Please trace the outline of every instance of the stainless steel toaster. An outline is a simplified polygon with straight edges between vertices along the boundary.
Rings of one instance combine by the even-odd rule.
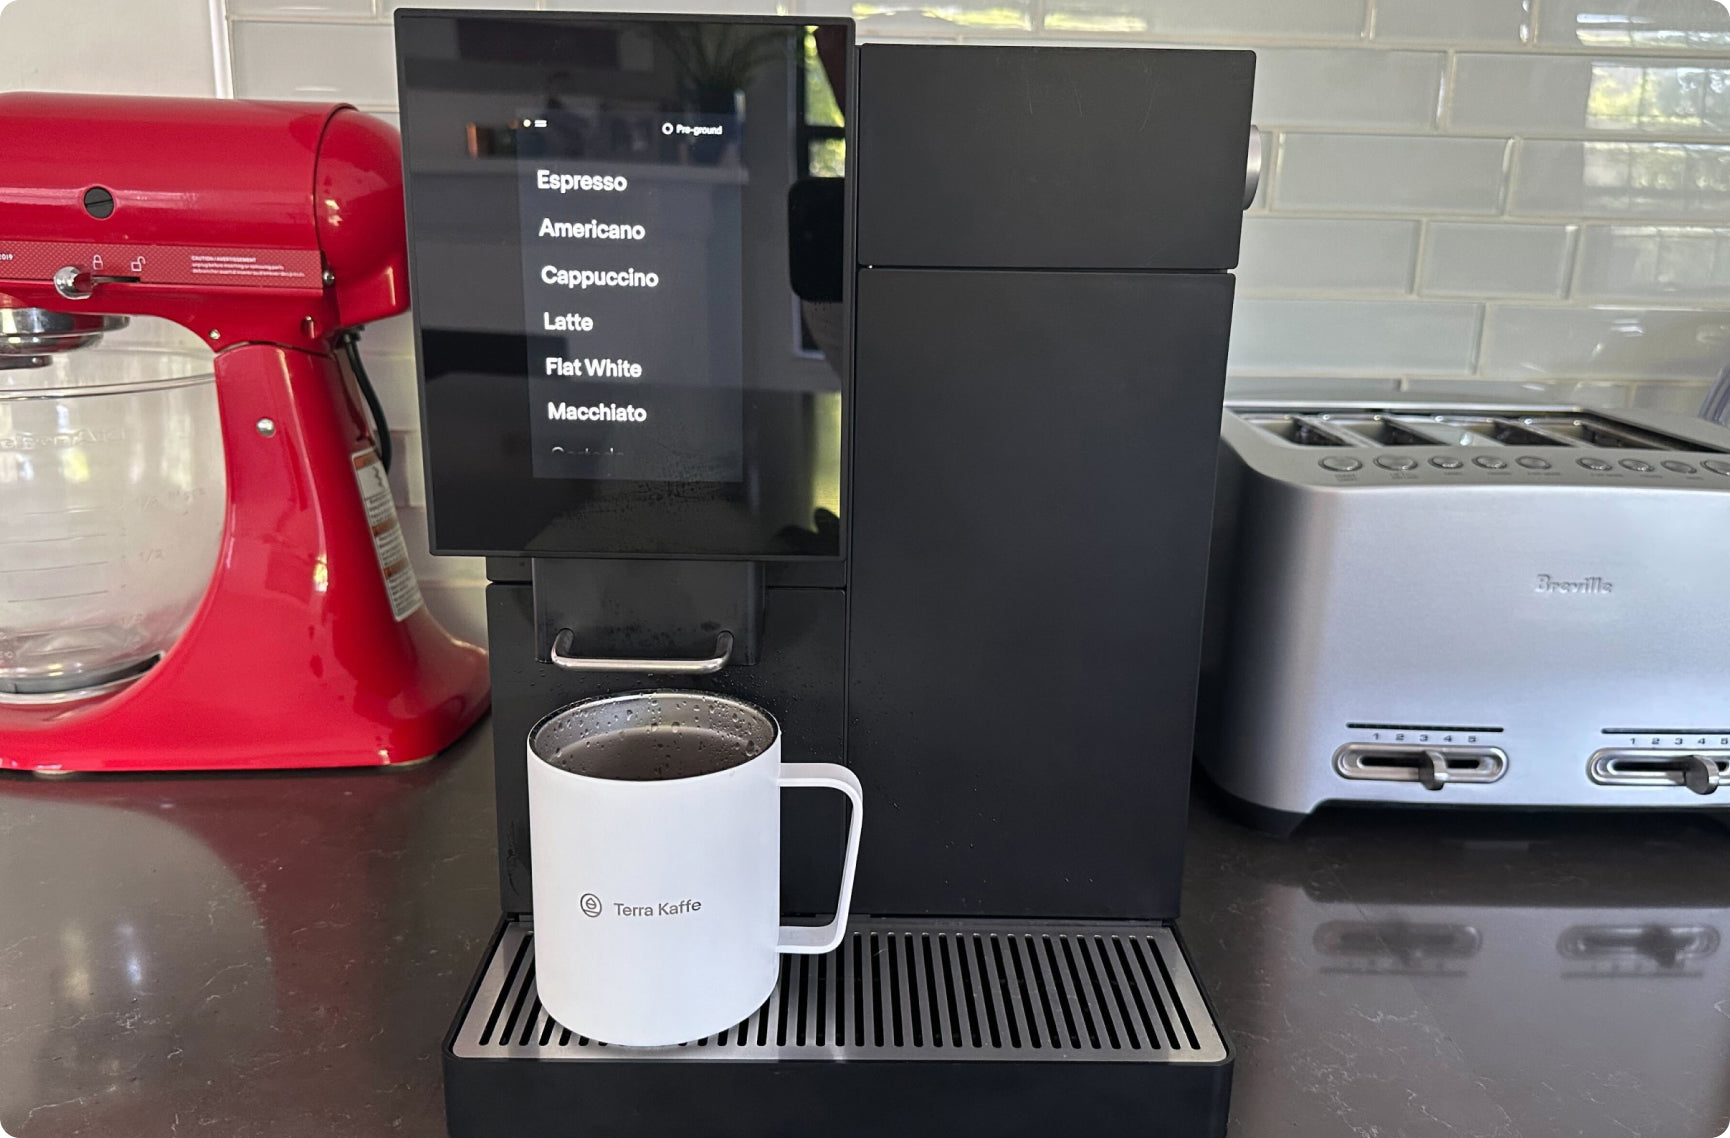
[[[1565,406],[1232,401],[1224,415],[1209,658],[1199,760],[1220,788],[1250,806],[1268,828],[1285,829],[1329,801],[1527,807],[1730,807],[1730,432],[1708,422],[1657,413],[1609,412]]]

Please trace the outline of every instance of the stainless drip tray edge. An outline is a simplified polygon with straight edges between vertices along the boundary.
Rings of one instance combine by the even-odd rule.
[[[1212,1064],[1226,1062],[1229,1053],[1176,937],[1167,925],[1131,923],[855,920],[841,948],[826,956],[783,956],[780,984],[761,1010],[722,1034],[670,1048],[627,1048],[602,1044],[571,1033],[545,1015],[535,990],[533,921],[507,920],[449,1045],[454,1058],[592,1062],[889,1061],[1079,1062]]]

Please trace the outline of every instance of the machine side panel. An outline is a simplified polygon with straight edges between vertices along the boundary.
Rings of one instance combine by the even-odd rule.
[[[1233,282],[1227,274],[1022,273],[867,270],[859,274],[854,543],[850,576],[849,761],[864,782],[869,805],[855,911],[876,914],[1168,919],[1178,907],[1216,447]]]

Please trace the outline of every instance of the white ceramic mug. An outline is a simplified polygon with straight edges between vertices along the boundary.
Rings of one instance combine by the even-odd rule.
[[[857,778],[846,767],[824,763],[781,763],[780,728],[770,714],[740,700],[696,691],[660,691],[610,696],[573,704],[543,719],[529,732],[527,754],[537,984],[542,1004],[554,1020],[574,1032],[612,1045],[657,1046],[689,1042],[733,1027],[761,1008],[778,982],[780,953],[821,954],[839,946],[847,923],[862,821],[862,792]],[[836,918],[820,928],[780,925],[780,787],[829,787],[848,795],[851,812]],[[583,758],[632,731],[633,755],[654,755],[657,739],[674,748],[673,733],[692,728],[721,735],[725,745],[697,759],[698,772],[633,768]]]

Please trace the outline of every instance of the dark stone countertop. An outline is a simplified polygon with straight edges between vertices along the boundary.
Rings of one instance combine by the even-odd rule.
[[[0,778],[0,1125],[18,1138],[215,1134],[228,1138],[439,1138],[443,1133],[438,1047],[497,918],[489,737],[482,728],[432,764],[401,771],[201,777]],[[1193,813],[1182,930],[1238,1051],[1232,1138],[1550,1138],[1570,1135],[1714,1138],[1730,1115],[1730,860],[1730,835],[1697,816],[1492,816],[1426,812],[1325,814],[1283,843],[1236,827],[1200,794]]]

